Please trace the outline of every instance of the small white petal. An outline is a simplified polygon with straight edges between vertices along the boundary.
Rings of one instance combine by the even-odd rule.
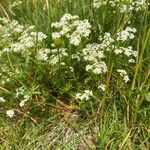
[[[9,110],[7,111],[6,112],[7,116],[11,118],[14,117],[15,114],[13,110]]]
[[[0,102],[3,102],[1,103],[5,102],[5,99],[3,97],[0,97]]]

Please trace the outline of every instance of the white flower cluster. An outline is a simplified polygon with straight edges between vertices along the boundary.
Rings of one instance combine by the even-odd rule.
[[[93,96],[93,92],[89,90],[84,90],[84,93],[77,93],[75,97],[76,99],[85,100],[89,100],[91,96],[92,97]]]
[[[7,38],[11,37],[13,33],[19,33],[23,32],[24,28],[24,26],[19,24],[18,21],[14,20],[10,21],[9,19],[5,18],[0,18],[0,31],[2,35],[1,35],[4,39]]]
[[[2,43],[1,41],[0,46],[1,44],[3,48],[4,47],[1,52],[2,53],[7,51],[8,52],[26,53],[24,54],[30,53],[26,50],[28,49],[36,46],[41,44],[42,40],[46,38],[47,36],[41,32],[36,32],[32,30],[34,30],[34,26],[31,26],[25,27],[19,24],[18,21],[15,20],[11,21],[5,18],[0,18],[0,37],[2,37]],[[2,45],[4,42],[4,46]]]
[[[43,61],[47,61],[48,60],[48,56],[50,53],[50,49],[46,49],[42,48],[38,50],[37,53],[37,57],[36,55],[37,60]]]
[[[137,51],[134,51],[132,46],[127,46],[129,47],[124,48],[126,47],[120,47],[115,49],[114,52],[114,53],[118,55],[119,53],[119,55],[122,54],[126,55],[129,59],[129,63],[135,63],[135,58],[137,57],[138,53]]]
[[[23,86],[16,89],[16,97],[14,98],[17,98],[21,96],[22,98],[23,96],[23,99],[20,103],[20,105],[19,103],[20,107],[23,107],[25,103],[26,102],[32,97],[28,94],[27,89]]]
[[[106,63],[101,59],[106,57],[104,55],[104,54],[100,47],[100,44],[89,44],[85,47],[87,48],[84,48],[82,52],[83,58],[84,60],[89,62],[89,63],[86,67],[86,71],[91,71],[95,73],[96,74],[106,73],[107,71],[107,67]]]
[[[128,3],[129,4],[124,4],[120,5],[120,12],[123,13],[133,11],[140,11],[146,9],[147,5],[148,5],[150,4],[145,1],[147,0],[133,0]]]
[[[146,2],[146,0],[131,0],[129,1],[125,0],[119,1],[121,0],[108,0],[110,1],[106,0],[93,0],[93,7],[95,8],[99,8],[104,5],[108,5],[107,4],[111,6],[112,7],[118,6],[121,13],[123,13],[133,11],[140,11],[146,9],[146,8],[149,3]]]
[[[134,28],[127,27],[126,29],[118,33],[117,34],[117,41],[125,41],[129,39],[134,39],[135,35],[133,34],[136,33],[137,30]]]
[[[124,81],[125,81],[125,83],[129,81],[130,80],[128,75],[126,71],[122,69],[117,69],[117,72],[121,74],[119,75],[122,76]]]
[[[52,49],[51,52],[51,56],[49,58],[49,63],[53,65],[54,65],[60,62],[62,58],[68,56],[68,53],[66,51],[68,50],[65,48],[59,48],[57,49]]]
[[[110,49],[112,45],[115,41],[111,36],[111,34],[106,32],[105,32],[103,36],[99,36],[100,46],[99,47],[104,50],[105,48],[106,51],[110,51]]]
[[[137,58],[138,52],[136,51],[134,51],[132,46],[124,47],[119,47],[115,45],[113,46],[114,48],[114,52],[116,55],[121,54],[123,54],[129,58],[129,63],[134,63],[135,61],[136,56]],[[134,28],[127,27],[126,29],[117,33],[116,41],[123,42],[127,42],[125,41],[133,39],[135,38],[135,34],[137,30]]]
[[[55,39],[63,37],[61,36],[66,36],[70,41],[70,43],[76,46],[80,44],[81,43],[81,39],[84,37],[88,37],[91,32],[91,26],[89,22],[87,21],[89,20],[79,20],[79,17],[75,15],[76,16],[72,16],[71,14],[66,14],[61,18],[60,22],[56,22],[51,24],[51,27],[54,27],[60,31],[58,32],[53,32],[52,34],[52,38]]]
[[[132,46],[123,47],[122,45],[126,44],[126,41],[130,40],[134,38],[135,38],[135,34],[136,30],[135,28],[126,27],[126,29],[119,32],[116,35],[112,36],[111,35],[111,34],[106,32],[103,36],[99,36],[99,43],[88,44],[82,51],[80,55],[83,57],[84,61],[85,61],[89,64],[86,65],[86,71],[90,71],[96,74],[100,74],[108,72],[107,71],[107,66],[105,62],[105,59],[107,59],[107,56],[108,52],[113,53],[120,57],[124,57],[127,58],[129,64],[130,63],[135,63],[135,60],[138,54],[138,52],[134,50]],[[76,58],[79,60],[79,54],[73,56]],[[126,75],[124,80],[126,83],[128,79]],[[103,87],[102,89],[104,89]]]
[[[26,52],[27,49],[37,46],[38,43],[39,45],[42,41],[42,40],[46,38],[47,36],[41,32],[28,32],[28,30],[26,30],[26,32],[25,30],[19,38],[18,37],[18,42],[14,43],[13,42],[10,46],[10,50],[16,52],[22,52],[20,53]]]
[[[95,8],[99,8],[103,5],[106,5],[107,4],[107,0],[93,0],[93,7]]]
[[[1,18],[0,21],[0,37],[2,37],[2,43],[0,43],[0,47],[1,46],[4,47],[1,52],[1,54],[7,52],[14,52],[23,54],[25,56],[30,55],[32,51],[30,53],[30,49],[38,46],[38,48],[36,52],[36,59],[40,61],[47,61],[52,64],[57,64],[63,56],[67,56],[68,55],[66,51],[68,49],[64,48],[52,49],[52,50],[45,48],[40,48],[40,45],[42,42],[47,36],[41,32],[35,32],[34,29],[35,27],[33,26],[25,27],[21,25],[19,25],[18,21],[15,20],[11,21],[5,18]],[[67,20],[67,16],[65,16],[62,18],[62,22],[63,21]],[[75,19],[76,18],[75,16],[71,19]],[[3,42],[4,44],[5,45],[1,45]]]

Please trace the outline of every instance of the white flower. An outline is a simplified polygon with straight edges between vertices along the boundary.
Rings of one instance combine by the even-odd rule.
[[[137,0],[135,1],[131,0],[129,1],[125,0],[119,1],[121,0],[93,0],[93,7],[96,8],[100,8],[102,6],[107,4],[111,6],[112,7],[114,7],[118,5],[120,12],[123,13],[133,11],[140,11],[146,9],[148,2],[147,4],[146,0]],[[127,2],[129,3],[126,3]]]
[[[82,52],[83,59],[88,62],[90,62],[90,63],[86,65],[86,71],[91,71],[96,74],[106,73],[107,71],[107,67],[106,63],[101,59],[105,58],[105,56],[101,46],[101,44],[97,44],[96,43],[92,44],[89,44],[85,46],[87,47],[83,49]]]
[[[81,99],[82,94],[81,93],[77,93],[75,97],[75,99]]]
[[[59,61],[59,57],[54,55],[51,55],[49,63],[53,65],[57,64]]]
[[[124,13],[128,10],[127,5],[124,4],[119,7],[121,8],[119,8],[121,13]]]
[[[3,47],[2,52],[10,52],[10,49],[8,48],[4,48]]]
[[[99,41],[102,43],[100,45],[101,49],[107,48],[108,47],[115,41],[111,36],[111,34],[106,32],[106,34],[105,32],[103,36],[99,36]]]
[[[74,70],[74,68],[70,66],[69,68],[72,73]]]
[[[11,118],[14,117],[15,114],[13,110],[9,110],[7,111],[6,112],[7,116]]]
[[[118,48],[114,50],[115,55],[116,54],[120,54],[124,52],[123,51],[122,48]]]
[[[125,82],[126,83],[131,80],[129,79],[128,75],[125,75],[123,79]]]
[[[38,42],[42,42],[42,40],[47,38],[47,35],[46,35],[41,32],[38,32],[36,33]]]
[[[89,20],[82,20],[84,21],[78,20],[74,22],[73,26],[76,26],[76,30],[75,31],[76,34],[84,37],[88,37],[91,32],[90,30],[91,28],[91,24],[87,21]]]
[[[91,25],[88,20],[79,20],[79,17],[77,16],[73,16],[70,14],[64,14],[60,20],[60,22],[55,22],[51,24],[51,27],[55,27],[55,28],[60,31],[56,32],[53,32],[52,34],[52,38],[55,39],[59,38],[63,36],[67,37],[69,39],[70,43],[76,46],[77,46],[81,43],[81,39],[84,37],[88,37],[91,32]]]
[[[71,35],[70,39],[70,43],[76,46],[78,46],[79,45],[81,41],[81,37],[78,35]]]
[[[93,66],[91,65],[86,65],[86,71],[92,70]]]
[[[93,72],[96,74],[101,74],[102,72],[105,73],[107,72],[107,66],[105,62],[103,61],[95,63],[93,65]]]
[[[100,84],[98,87],[98,89],[102,89],[100,90],[105,91],[106,87],[106,85],[104,84]]]
[[[135,63],[135,60],[133,59],[129,59],[129,63]]]
[[[3,102],[1,103],[5,102],[5,99],[3,97],[0,97],[0,102]]]
[[[25,100],[27,99],[23,100],[19,103],[20,107],[23,107],[25,103],[27,100]]]
[[[133,48],[130,46],[126,47],[128,48],[124,48],[124,54],[129,57],[130,56],[131,56],[133,52]]]
[[[60,65],[64,65],[62,66],[66,65],[65,62],[61,62]]]
[[[119,75],[122,76],[124,81],[125,81],[126,84],[129,80],[130,81],[129,77],[126,71],[122,69],[117,69],[117,72],[121,74]]]
[[[127,72],[125,70],[121,69],[117,69],[117,73],[118,71],[121,75],[122,76],[127,74]]]
[[[84,93],[90,96],[93,96],[93,92],[89,90],[84,90]]]
[[[40,44],[47,36],[41,32],[32,31],[36,28],[33,26],[24,26],[19,24],[18,21],[14,20],[10,21],[9,19],[4,18],[0,18],[0,20],[2,23],[2,25],[0,25],[0,31],[2,38],[2,43],[6,43],[4,44],[8,46],[7,47],[2,49],[2,52],[14,52],[18,53],[25,54],[24,56],[29,55],[32,53],[27,49],[32,48]],[[16,34],[18,36],[13,36]]]
[[[134,51],[132,46],[127,46],[129,47],[123,47],[115,48],[114,53],[118,55],[119,54],[123,54],[128,57],[129,60],[127,61],[130,63],[134,63],[135,61],[135,57],[137,57],[138,53],[137,51]]]
[[[25,93],[25,87],[23,86],[16,89],[16,96],[14,97],[18,98],[19,95],[24,95]]]
[[[53,32],[52,35],[52,37],[54,40],[60,38],[61,36],[61,34],[57,32]]]
[[[106,5],[107,4],[107,0],[93,0],[93,6],[94,8],[98,8],[102,6],[102,5]]]
[[[137,51],[133,51],[132,53],[134,57],[137,57],[138,56],[138,52]]]
[[[24,100],[23,100],[19,103],[20,107],[23,107],[26,101],[27,101],[31,98],[30,97],[29,95],[25,95],[24,98]]]
[[[85,100],[89,100],[92,95],[93,97],[93,92],[89,90],[84,90],[84,93],[77,93],[75,97],[76,99]]]
[[[133,34],[137,31],[135,30],[137,29],[128,27],[126,29],[118,33],[117,34],[117,41],[125,41],[129,39],[134,39],[135,35]]]
[[[42,48],[43,49],[39,49],[37,52],[37,59],[43,61],[47,61],[48,59],[48,54],[50,53],[50,49],[46,49]]]
[[[67,21],[79,19],[79,17],[77,15],[73,16],[70,14],[66,13],[66,15],[65,13],[61,19],[61,22],[66,22]]]
[[[48,58],[50,59],[48,59],[50,64],[54,65],[60,62],[61,64],[61,59],[67,56],[68,56],[67,49],[65,48],[60,48],[56,49],[52,49],[51,51],[52,55]]]
[[[77,61],[81,61],[80,54],[78,51],[77,53],[72,55],[72,57],[71,55],[72,59],[77,59]]]
[[[19,5],[22,4],[22,1],[16,1],[18,2],[15,1],[9,6],[14,7]]]

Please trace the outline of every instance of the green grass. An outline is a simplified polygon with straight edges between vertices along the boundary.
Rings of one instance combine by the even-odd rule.
[[[50,150],[48,149],[57,150],[108,150],[146,150],[150,149],[150,12],[148,8],[138,12],[132,12],[120,14],[118,4],[113,8],[108,4],[97,9],[92,7],[92,0],[29,0],[29,2],[22,0],[22,4],[11,8],[12,0],[0,0],[0,17],[5,17],[11,21],[15,19],[22,25],[27,26],[35,25],[34,31],[40,31],[47,35],[46,39],[38,45],[38,39],[34,48],[28,49],[32,56],[13,53],[0,54],[0,81],[9,79],[11,80],[4,85],[0,83],[0,97],[5,97],[6,103],[0,103],[0,150]],[[77,52],[81,52],[88,43],[98,43],[98,36],[108,32],[115,37],[119,31],[123,30],[128,26],[137,28],[134,39],[123,43],[123,44],[115,41],[115,45],[124,47],[131,46],[139,52],[135,64],[129,64],[126,57],[120,57],[108,52],[104,53],[107,57],[104,59],[108,66],[108,70],[106,74],[97,75],[90,72],[85,72],[85,67],[88,62],[77,62],[71,59],[71,55]],[[88,19],[92,27],[92,32],[88,38],[83,39],[79,46],[71,45],[66,37],[56,40],[51,39],[54,29],[50,27],[52,23],[58,21],[65,13],[69,13],[73,15],[78,15],[81,20]],[[58,50],[59,63],[54,66],[46,62],[41,62],[36,59],[36,55],[39,48],[47,48],[52,49],[51,44],[56,44],[56,48],[67,47],[68,57],[63,58],[67,66],[61,66],[60,52]],[[19,107],[19,103],[23,97],[15,98],[15,90],[23,85],[26,91],[30,96],[29,102],[23,108]],[[77,92],[82,93],[85,89],[89,89],[93,91],[94,97],[87,101],[76,100],[75,95]],[[125,69],[129,75],[130,79],[129,83],[125,83],[115,70],[120,68]],[[1,28],[0,31],[0,51],[9,45],[9,41],[3,41]],[[97,88],[98,83],[104,83],[107,89],[101,93]],[[12,108],[15,112],[15,117],[9,118],[5,112]],[[15,42],[20,34],[12,33],[14,42]],[[69,71],[70,66],[74,67],[74,72]],[[20,74],[15,72],[16,68],[20,70]],[[5,74],[2,70],[3,66],[6,69]]]

